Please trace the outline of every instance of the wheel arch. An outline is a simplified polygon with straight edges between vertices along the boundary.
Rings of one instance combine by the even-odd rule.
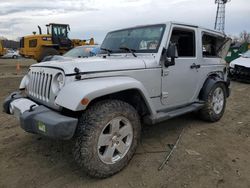
[[[138,81],[132,78],[128,77],[108,77],[102,78],[89,79],[73,82],[67,85],[62,89],[57,97],[55,103],[63,107],[72,111],[82,111],[88,108],[89,106],[98,101],[108,99],[116,99],[124,101],[130,104],[137,110],[140,115],[149,114],[154,114],[155,110],[148,94],[147,91],[142,84]],[[88,104],[84,105],[80,102],[84,99],[88,99]],[[69,100],[69,96],[71,96],[74,95],[74,97],[71,97],[71,100]]]
[[[142,93],[141,92],[138,88],[134,88],[132,89],[128,89],[113,93],[112,93],[102,96],[95,98],[88,104],[87,108],[92,105],[99,101],[109,99],[120,100],[125,102],[129,104],[135,108],[140,116],[142,117],[144,116],[152,113],[149,106],[147,105],[146,100]]]

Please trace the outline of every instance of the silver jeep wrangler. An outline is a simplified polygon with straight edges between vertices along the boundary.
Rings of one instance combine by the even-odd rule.
[[[189,112],[198,111],[200,118],[212,122],[218,121],[223,115],[226,104],[226,98],[230,95],[229,82],[227,78],[227,68],[224,60],[231,42],[224,34],[195,26],[171,22],[160,24],[140,26],[109,32],[101,45],[101,53],[96,57],[58,61],[46,62],[32,65],[27,74],[22,80],[20,86],[20,91],[13,93],[5,99],[3,106],[6,113],[17,116],[23,129],[28,132],[42,135],[52,138],[68,140],[73,138],[75,142],[73,153],[76,161],[86,170],[89,175],[96,177],[108,177],[122,170],[128,163],[135,152],[141,133],[141,124],[155,124]]]

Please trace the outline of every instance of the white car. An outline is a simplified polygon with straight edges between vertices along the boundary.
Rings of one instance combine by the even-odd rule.
[[[12,50],[13,49],[8,49],[6,54],[3,56],[1,57],[4,58],[9,58],[16,59],[20,56],[18,51]]]
[[[42,61],[42,62],[49,61],[60,60],[64,60],[66,61],[73,58],[85,58],[95,56],[100,51],[100,47],[97,45],[86,45],[84,46],[79,46],[72,49],[67,52],[63,55],[58,55],[46,56]]]
[[[248,51],[240,55],[242,56],[234,60],[230,63],[229,74],[229,76],[233,79],[247,80],[250,81],[250,50],[248,50]]]

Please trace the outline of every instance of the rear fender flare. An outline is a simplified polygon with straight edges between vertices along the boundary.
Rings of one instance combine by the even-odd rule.
[[[223,83],[225,85],[226,91],[226,97],[229,97],[230,93],[230,89],[229,88],[230,82],[228,81],[223,80],[223,79],[218,76],[214,75],[212,75],[208,77],[205,82],[200,92],[200,99],[202,100],[206,100],[210,91],[215,84],[219,83]]]

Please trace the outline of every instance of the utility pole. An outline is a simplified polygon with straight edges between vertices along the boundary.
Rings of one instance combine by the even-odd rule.
[[[219,31],[223,33],[224,33],[225,25],[225,7],[226,3],[232,1],[230,0],[215,0],[215,4],[217,4],[217,9],[215,22],[214,29]]]

